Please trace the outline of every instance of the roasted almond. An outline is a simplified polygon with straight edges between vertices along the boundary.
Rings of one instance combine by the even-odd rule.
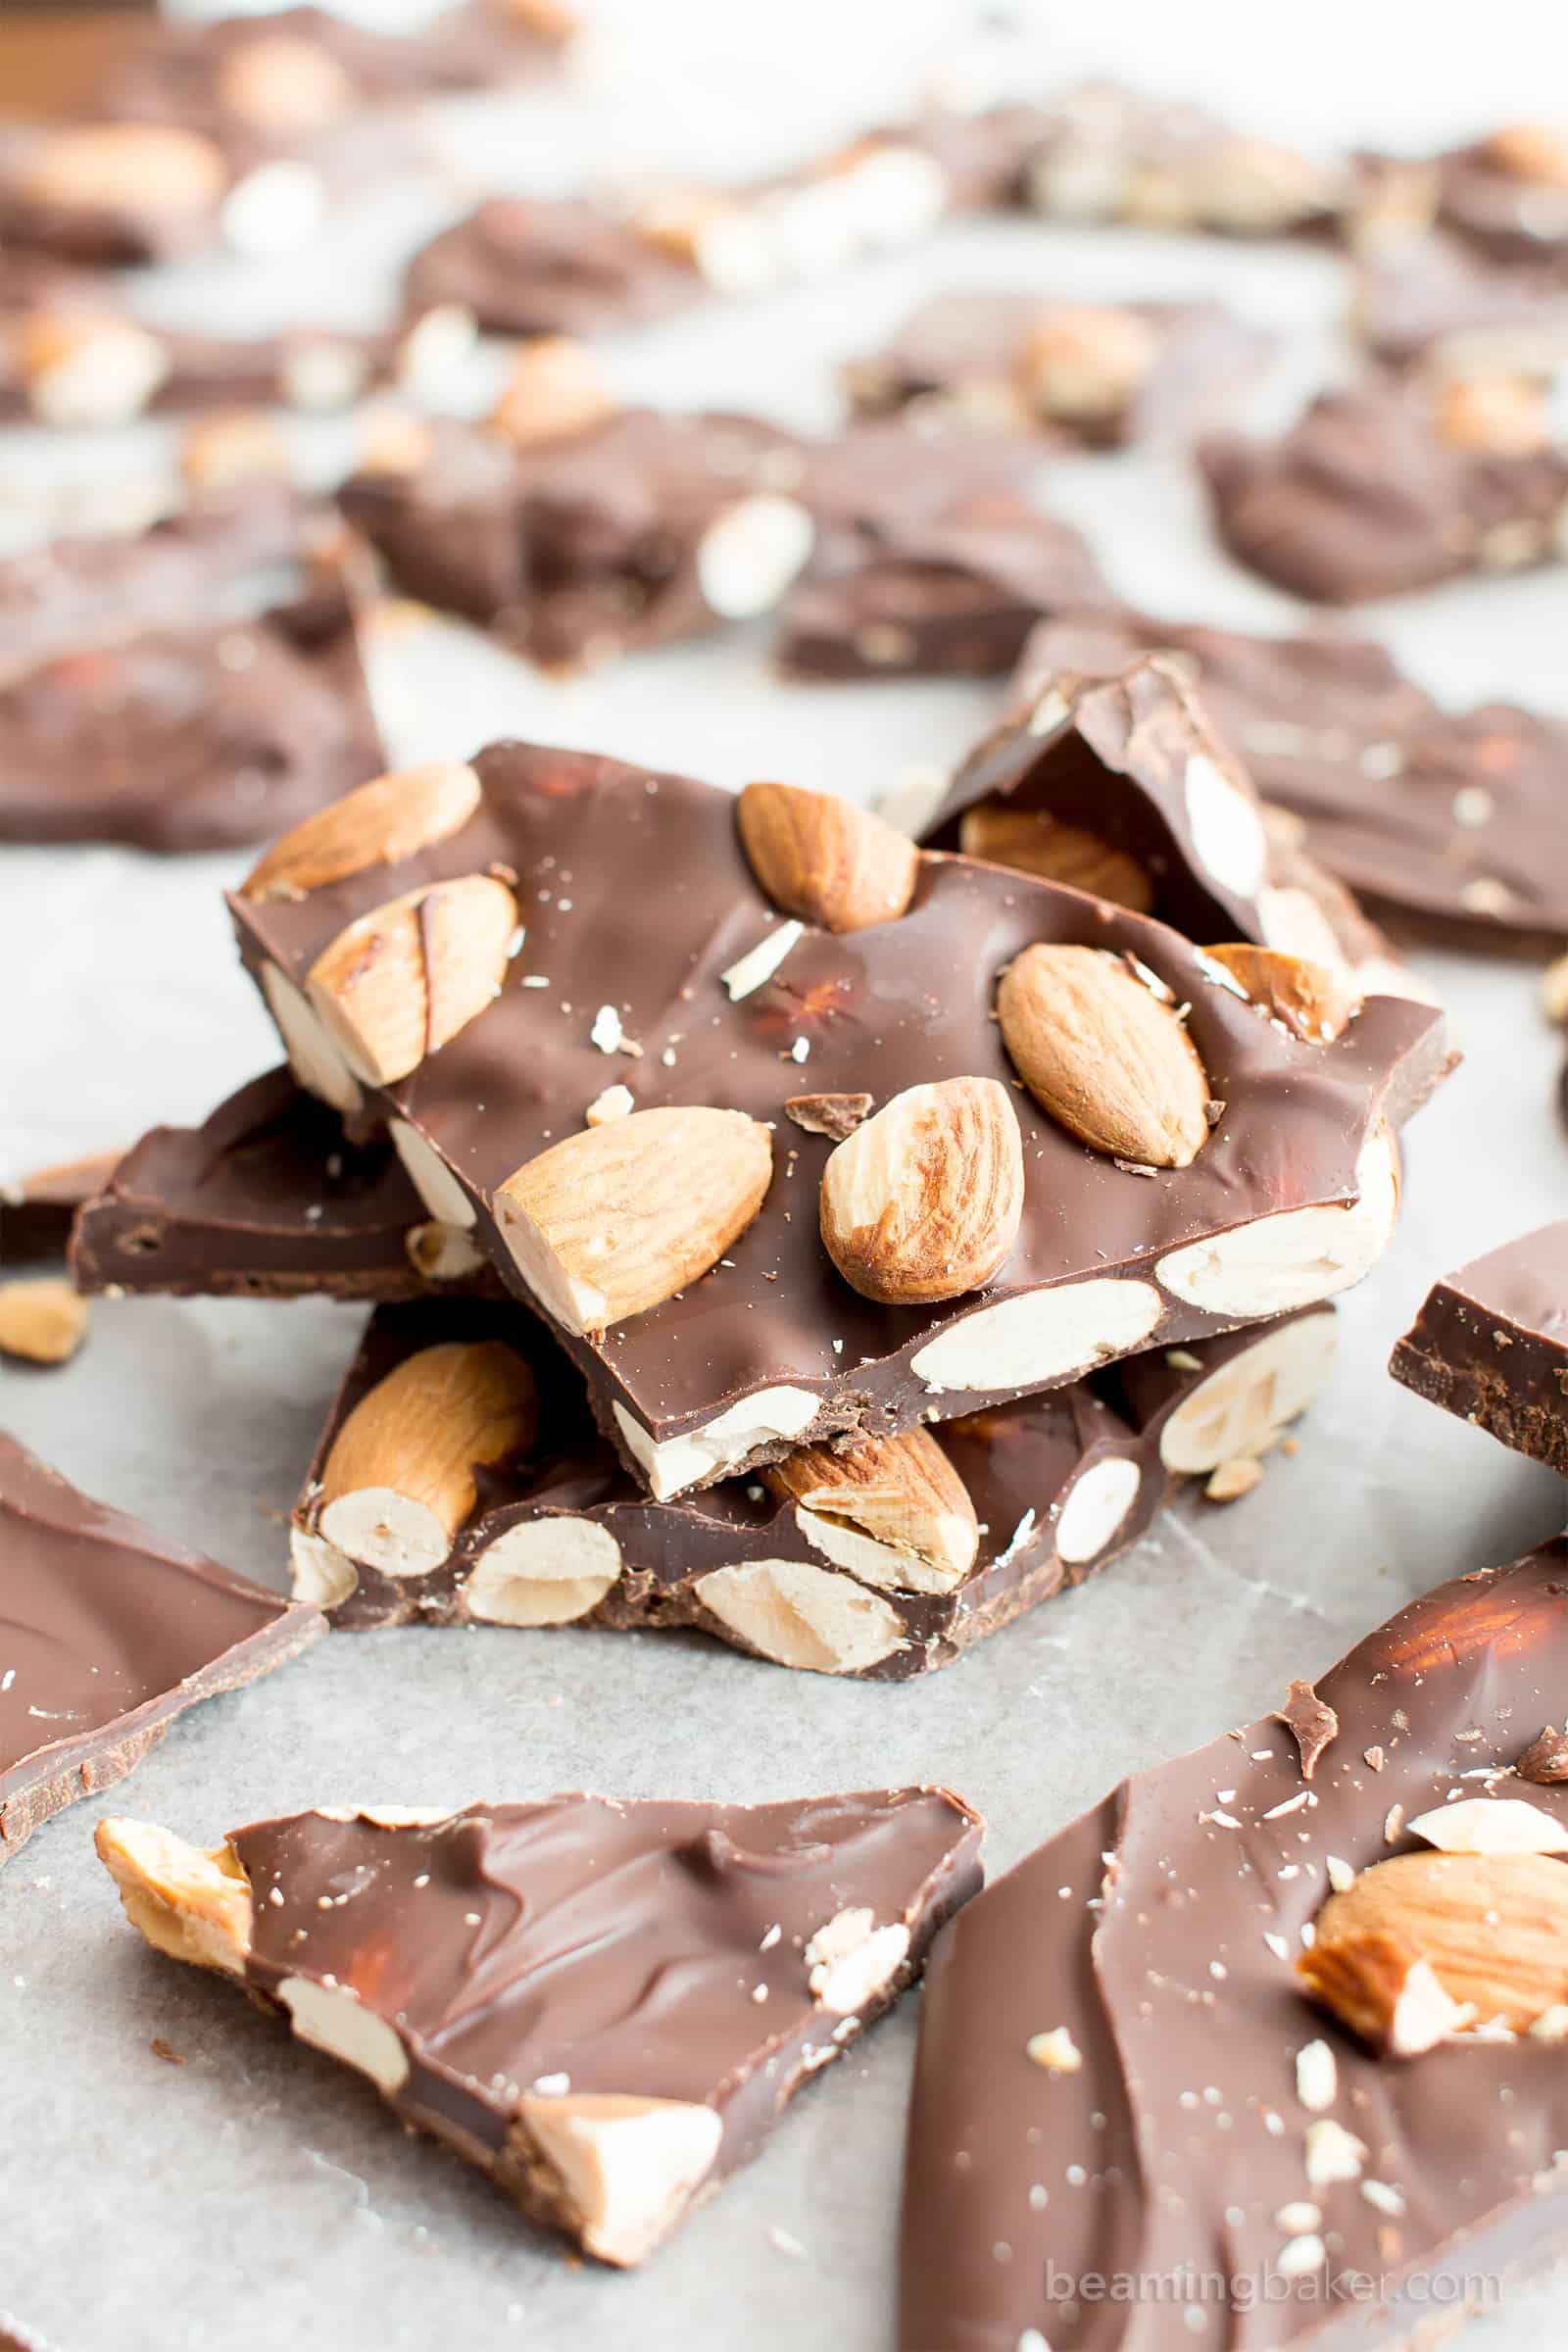
[[[1212,946],[1203,951],[1208,959],[1220,965],[1252,1005],[1304,1043],[1325,1044],[1340,1036],[1359,1009],[1361,1000],[1348,977],[1315,960],[1240,941]]]
[[[200,213],[216,207],[227,186],[228,173],[221,152],[213,141],[193,131],[168,125],[106,122],[75,126],[54,133],[26,162],[18,177],[21,190],[29,201],[67,211],[113,211],[129,206],[157,214]]]
[[[846,933],[894,919],[906,912],[916,890],[920,853],[910,841],[877,815],[838,797],[781,784],[760,783],[747,786],[738,799],[737,816],[745,854],[761,888],[784,911],[835,933]]]
[[[318,1532],[351,1559],[395,1577],[427,1573],[443,1563],[476,1500],[475,1468],[529,1448],[537,1432],[538,1401],[534,1377],[526,1362],[501,1342],[434,1345],[406,1359],[358,1401],[336,1435],[322,1471],[315,1522]]]
[[[1318,1916],[1313,1943],[1297,1964],[1302,1983],[1372,2047],[1393,2055],[1415,2055],[1473,2021],[1520,2032],[1568,1999],[1568,1867],[1546,1855],[1435,1853],[1397,1856],[1361,1873],[1345,1891],[1332,1896]]]
[[[964,812],[959,824],[959,844],[963,854],[1082,890],[1138,912],[1152,912],[1155,895],[1152,878],[1136,860],[1090,831],[1058,820],[1043,811],[1011,808],[1002,801],[982,802]]]
[[[0,1352],[40,1364],[57,1365],[74,1355],[85,1336],[89,1317],[88,1303],[63,1279],[48,1277],[10,1283],[0,1288]]]
[[[241,895],[251,900],[294,899],[377,865],[399,862],[460,831],[479,807],[482,792],[477,774],[468,765],[443,762],[397,770],[372,779],[301,822],[269,849],[241,885]]]
[[[1209,1134],[1206,1109],[1212,1092],[1195,1047],[1175,1012],[1116,957],[1101,950],[1075,945],[1039,944],[1025,950],[1003,974],[997,998],[1003,1040],[1015,1066],[1040,1105],[1062,1126],[1094,1150],[1146,1166],[1175,1168],[1190,1165]]]
[[[406,1075],[487,1007],[499,994],[517,925],[517,907],[510,888],[492,876],[472,874],[413,891],[350,924],[320,953],[306,979],[309,1000],[358,1076],[369,1083],[389,1084]]]
[[[12,357],[25,384],[31,411],[42,422],[66,428],[125,423],[142,415],[171,372],[171,357],[164,338],[130,319],[97,312],[34,313],[24,318],[12,337]]]
[[[819,1205],[821,1240],[840,1274],[859,1295],[887,1303],[927,1303],[958,1297],[989,1282],[1004,1261],[1017,1236],[1024,1197],[1022,1146],[1017,1118],[1005,1088],[992,1078],[962,1077],[906,1089],[834,1150],[822,1170]]]
[[[844,1454],[816,1446],[803,1447],[759,1474],[769,1489],[798,1502],[802,1531],[825,1556],[865,1583],[883,1590],[949,1591],[970,1572],[978,1550],[978,1526],[971,1497],[940,1444],[927,1431],[915,1430],[891,1439],[870,1441]]]
[[[574,1333],[598,1332],[646,1312],[710,1269],[754,1221],[772,1180],[772,1146],[768,1129],[742,1112],[700,1105],[649,1108],[570,1135],[516,1170],[494,1194],[499,1228],[528,1288],[556,1320]]]
[[[601,373],[597,361],[585,346],[567,337],[547,337],[523,344],[505,389],[490,417],[491,426],[518,446],[530,446],[582,433],[611,416],[619,405]]]

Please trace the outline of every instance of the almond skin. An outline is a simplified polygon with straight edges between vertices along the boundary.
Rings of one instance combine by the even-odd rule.
[[[416,890],[389,903],[348,926],[320,953],[307,977],[307,996],[358,1077],[371,1084],[390,1084],[407,1075],[487,1007],[499,994],[518,918],[512,890],[492,876],[474,874]]]
[[[528,1364],[501,1342],[437,1345],[408,1357],[362,1398],[341,1426],[322,1469],[317,1523],[324,1536],[355,1559],[368,1559],[391,1573],[417,1573],[440,1565],[476,1500],[474,1468],[529,1448],[537,1433],[539,1399]]]
[[[829,1155],[821,1179],[819,1213],[822,1242],[842,1277],[861,1296],[886,1303],[924,1303],[959,1297],[992,1280],[1016,1241],[1024,1200],[1022,1146],[1017,1118],[1005,1088],[993,1079],[963,1077],[911,1088],[899,1095]]]
[[[1040,944],[1025,950],[1004,972],[999,987],[998,1009],[1005,1049],[1036,1101],[1060,1126],[1097,1151],[1147,1166],[1176,1168],[1190,1165],[1209,1134],[1205,1107],[1212,1092],[1195,1047],[1173,1011],[1110,954],[1084,946]]]
[[[1422,1853],[1398,1856],[1361,1873],[1345,1892],[1333,1895],[1318,1916],[1314,1943],[1297,1964],[1304,1984],[1374,2048],[1411,2056],[1440,2036],[1415,2031],[1397,2009],[1413,1971],[1424,1961],[1445,1996],[1483,2024],[1498,2020],[1517,2034],[1568,1998],[1568,1865],[1543,1854]],[[1437,2004],[1423,2000],[1420,2013],[1429,2016]]]
[[[368,781],[290,830],[267,851],[241,886],[240,895],[252,901],[292,900],[377,865],[396,863],[459,832],[479,808],[482,787],[472,767],[456,763],[434,763],[391,772]]]
[[[913,844],[882,818],[837,797],[781,784],[760,783],[747,786],[738,799],[737,819],[746,856],[761,888],[785,911],[834,933],[847,933],[898,918],[911,904],[919,874],[919,853]]]
[[[971,1570],[978,1550],[978,1525],[971,1497],[940,1444],[926,1431],[914,1430],[891,1439],[870,1441],[844,1454],[814,1445],[803,1447],[759,1474],[771,1492],[794,1498],[805,1510],[831,1520],[906,1558],[908,1573],[904,1580],[917,1589],[949,1590]]]
[[[1203,952],[1210,960],[1221,964],[1254,1006],[1304,1043],[1326,1044],[1340,1036],[1360,1008],[1361,1000],[1348,981],[1315,960],[1244,942],[1212,945]]]
[[[1133,858],[1090,831],[1055,819],[1043,811],[1011,808],[999,802],[982,802],[964,812],[959,825],[959,845],[963,854],[1085,891],[1140,913],[1152,912],[1155,895],[1152,878]]]
[[[741,1112],[703,1106],[666,1106],[640,1111],[570,1135],[515,1171],[496,1192],[494,1203],[501,1230],[529,1288],[554,1319],[575,1334],[597,1333],[655,1307],[711,1268],[753,1222],[772,1181],[772,1144],[767,1128]]]

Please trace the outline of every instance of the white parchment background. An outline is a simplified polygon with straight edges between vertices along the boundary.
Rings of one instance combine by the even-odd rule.
[[[115,1802],[203,1838],[261,1813],[362,1798],[440,1804],[571,1788],[748,1799],[906,1779],[946,1778],[991,1814],[995,1869],[1048,1834],[1123,1773],[1259,1712],[1413,1592],[1457,1570],[1508,1557],[1563,1523],[1560,1484],[1393,1387],[1387,1349],[1434,1273],[1564,1208],[1568,1147],[1552,1106],[1559,1048],[1538,1019],[1528,966],[1425,953],[1418,960],[1447,995],[1470,1058],[1412,1132],[1405,1223],[1384,1266],[1347,1305],[1337,1381],[1258,1493],[1225,1513],[1189,1503],[1097,1587],[1044,1609],[946,1674],[904,1688],[835,1685],[672,1638],[473,1631],[336,1638],[297,1667],[185,1720]],[[91,1803],[43,1831],[0,1882],[0,2303],[66,2352],[418,2352],[450,2342],[549,2352],[776,2352],[887,2343],[900,2139],[916,2004],[808,2091],[767,2151],[639,2278],[569,2267],[464,2167],[400,2135],[366,2088],[287,2039],[232,1993],[142,1952],[91,1858]],[[570,91],[454,115],[442,143],[451,179],[398,188],[344,221],[308,259],[249,272],[196,268],[148,291],[162,316],[243,327],[302,316],[367,319],[390,300],[392,263],[490,173],[548,190],[642,164],[748,172],[898,106],[929,67],[970,44],[974,16],[942,0],[618,1]],[[0,1173],[127,1139],[157,1118],[191,1119],[272,1058],[269,1028],[235,966],[218,895],[242,860],[0,852]],[[0,1369],[0,1418],[83,1485],[270,1582],[282,1582],[281,1526],[359,1317],[343,1309],[150,1302],[98,1305],[87,1350],[63,1374]],[[1107,70],[1321,144],[1439,141],[1504,117],[1564,112],[1568,34],[1542,0],[1462,11],[1441,2],[1278,9],[1108,1],[1017,9],[1004,73],[1019,88]],[[377,676],[400,753],[466,753],[503,731],[597,748],[735,784],[765,774],[866,797],[961,748],[995,698],[964,686],[781,690],[769,679],[762,635],[661,654],[562,690],[444,629],[392,647]],[[935,247],[755,308],[712,312],[612,348],[617,385],[667,403],[748,405],[804,426],[833,422],[832,363],[872,342],[927,291],[967,282],[1089,296],[1214,292],[1299,338],[1253,408],[1265,421],[1349,361],[1336,331],[1346,289],[1332,262],[1312,252],[1051,231],[1021,220],[954,228]],[[1179,617],[1284,625],[1292,610],[1216,555],[1180,464],[1142,455],[1058,467],[1052,488],[1129,597]],[[1564,706],[1565,573],[1460,588],[1365,615],[1439,696]],[[74,441],[0,436],[4,500],[166,462],[166,434]],[[1464,2337],[1481,2352],[1561,2345],[1568,2290],[1544,2288]],[[347,443],[331,426],[300,432],[302,454],[326,472]],[[149,2052],[159,2034],[185,2059],[176,2071]]]

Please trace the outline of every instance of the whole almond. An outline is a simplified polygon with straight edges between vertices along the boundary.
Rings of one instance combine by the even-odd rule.
[[[1201,1061],[1176,1013],[1113,956],[1096,949],[1073,945],[1039,944],[1025,950],[1004,973],[998,992],[998,1011],[1005,1049],[1036,1101],[1059,1124],[1094,1150],[1146,1166],[1175,1168],[1190,1165],[1209,1134],[1206,1110],[1211,1092]]]
[[[1437,2005],[1423,2001],[1417,2019],[1397,2015],[1397,2003],[1417,1963],[1424,1962],[1448,2001],[1484,2024],[1498,2021],[1514,2032],[1525,2031],[1548,2010],[1568,2001],[1568,1866],[1540,1853],[1494,1854],[1425,1853],[1398,1856],[1360,1873],[1347,1890],[1332,1896],[1318,1916],[1313,1943],[1297,1964],[1303,1983],[1373,2047],[1408,2056],[1429,2045],[1419,2024]]]
[[[358,1401],[338,1431],[322,1470],[317,1515],[318,1531],[350,1557],[395,1576],[425,1573],[442,1564],[476,1500],[475,1468],[527,1449],[537,1436],[538,1400],[534,1376],[525,1361],[501,1342],[435,1345],[407,1358]]]
[[[1004,802],[981,802],[963,813],[959,828],[959,847],[965,855],[1080,889],[1140,913],[1152,911],[1155,896],[1152,877],[1135,859],[1090,831],[1061,821],[1042,811],[1010,808]]]
[[[388,772],[364,784],[296,825],[266,852],[241,886],[240,895],[250,900],[294,899],[376,865],[398,862],[461,831],[481,804],[481,788],[475,770],[465,764],[442,762]]]
[[[40,1364],[54,1365],[67,1361],[80,1346],[88,1325],[88,1303],[63,1279],[47,1277],[11,1283],[0,1288],[0,1352]]]
[[[518,446],[531,446],[583,433],[608,418],[619,406],[587,347],[567,337],[546,337],[524,344],[490,420],[491,427]]]
[[[371,1084],[389,1084],[407,1075],[485,1009],[500,992],[517,923],[517,907],[510,888],[492,876],[472,874],[411,892],[350,924],[320,953],[307,977],[307,996],[357,1076]]]
[[[495,1193],[494,1207],[502,1235],[530,1290],[556,1320],[574,1333],[599,1332],[653,1308],[711,1268],[755,1219],[772,1180],[772,1146],[768,1128],[741,1112],[701,1105],[649,1108],[573,1134],[517,1169]]]
[[[1360,1008],[1361,999],[1348,979],[1319,961],[1239,941],[1205,948],[1204,956],[1221,966],[1255,1007],[1304,1043],[1325,1044],[1340,1036]]]
[[[894,1588],[948,1591],[972,1569],[978,1549],[978,1524],[970,1495],[939,1443],[925,1430],[914,1430],[891,1439],[871,1440],[843,1454],[818,1446],[804,1446],[760,1473],[763,1483],[775,1494],[791,1496],[820,1529],[819,1548],[869,1583]],[[838,1528],[895,1556],[883,1567],[857,1545],[839,1556],[832,1537]],[[808,1521],[803,1529],[815,1542]]]
[[[111,211],[127,207],[159,214],[200,213],[216,207],[227,186],[228,171],[217,143],[194,131],[157,123],[109,122],[82,124],[55,133],[24,163],[18,185],[28,200],[65,211]]]
[[[738,799],[737,816],[745,853],[760,886],[784,911],[835,933],[846,933],[898,918],[911,904],[919,874],[919,853],[912,843],[883,819],[838,797],[781,784],[760,783],[747,786]]]
[[[895,1097],[829,1155],[821,1178],[819,1215],[822,1242],[840,1274],[860,1295],[886,1303],[922,1303],[956,1298],[983,1286],[999,1271],[1016,1240],[1024,1200],[1022,1145],[1016,1116],[1006,1089],[991,1078],[963,1077],[913,1087]]]

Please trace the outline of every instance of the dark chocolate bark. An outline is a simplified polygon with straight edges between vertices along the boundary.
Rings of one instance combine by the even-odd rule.
[[[0,841],[57,843],[110,840],[167,854],[249,844],[331,802],[386,764],[349,612],[284,609],[270,615],[195,629],[157,629],[43,662],[0,689]]]
[[[11,1266],[65,1256],[76,1212],[108,1184],[122,1154],[110,1152],[40,1168],[0,1183],[0,1264]]]
[[[1165,622],[1140,612],[1106,611],[1043,623],[1021,658],[1019,683],[1025,694],[1038,694],[1059,673],[1111,670],[1148,649],[1171,648],[1198,666],[1203,706],[1244,760],[1264,801],[1291,814],[1305,852],[1367,902],[1485,944],[1532,945],[1568,934],[1568,851],[1560,818],[1560,777],[1568,759],[1568,725],[1502,704],[1449,715],[1398,670],[1386,649],[1368,640],[1321,637],[1272,638]]]
[[[1447,1066],[1441,1017],[1427,1007],[1376,997],[1334,1043],[1304,1049],[1263,1020],[1174,932],[1075,892],[950,856],[919,859],[912,906],[898,919],[841,935],[780,921],[746,863],[728,795],[589,756],[503,744],[479,756],[480,808],[440,846],[294,899],[234,898],[242,955],[300,1044],[316,1019],[298,994],[327,944],[389,898],[489,870],[533,878],[520,903],[527,942],[476,1017],[403,1080],[363,1090],[330,1046],[310,1076],[371,1125],[387,1118],[416,1160],[416,1183],[447,1223],[466,1214],[506,1281],[529,1300],[491,1199],[498,1186],[576,1127],[614,1080],[640,1108],[716,1104],[777,1127],[771,1185],[754,1221],[710,1276],[596,1339],[563,1332],[604,1425],[664,1497],[818,1437],[880,1435],[1059,1384],[1139,1346],[1175,1343],[1306,1304],[1356,1280],[1386,1241],[1395,1208],[1387,1122],[1402,1120]],[[993,1076],[1016,1103],[1026,1176],[1022,1231],[996,1284],[939,1306],[876,1306],[842,1281],[817,1237],[817,1188],[830,1144],[782,1120],[808,1061],[812,1090],[889,1098],[917,1083]],[[993,1008],[995,974],[1027,944],[1085,944],[1136,958],[1187,1023],[1224,1112],[1190,1165],[1148,1178],[1126,1173],[1014,1094]]]
[[[1389,1366],[1396,1380],[1436,1403],[1486,1430],[1502,1443],[1568,1475],[1568,1222],[1549,1225],[1487,1253],[1432,1286],[1409,1331],[1396,1343]]]
[[[695,270],[656,247],[626,224],[585,201],[508,196],[490,198],[465,219],[439,233],[412,259],[403,288],[410,305],[460,304],[472,313],[485,331],[501,335],[586,334],[641,324],[685,309],[704,299],[704,283]]]
[[[282,1298],[322,1294],[349,1300],[423,1298],[431,1288],[494,1286],[488,1266],[463,1236],[437,1233],[388,1141],[349,1145],[335,1114],[297,1088],[287,1070],[278,1068],[238,1091],[198,1129],[156,1127],[120,1160],[86,1199],[71,1236],[75,1284],[82,1292]],[[0,1207],[0,1242],[10,1234]]]
[[[1110,306],[1052,301],[1033,294],[989,291],[939,296],[927,302],[879,349],[848,365],[844,380],[857,411],[868,416],[904,413],[923,426],[1012,433],[1036,431],[1054,446],[1114,446],[1147,439],[1174,440],[1220,421],[1264,360],[1270,340],[1217,305],[1139,302]]]
[[[695,2199],[760,2151],[781,2108],[808,2076],[839,2055],[919,1971],[933,1933],[978,1886],[980,1818],[945,1789],[906,1788],[751,1807],[563,1797],[413,1817],[374,1812],[309,1813],[240,1829],[211,1857],[134,1822],[102,1824],[98,1843],[137,1924],[161,1912],[163,1948],[233,1974],[290,2017],[296,2034],[369,2075],[404,2121],[449,2142],[541,2222],[563,2230],[603,2261],[631,2266],[655,2250]]]
[[[5,1669],[0,1675],[0,1863],[56,1811],[122,1779],[162,1737],[172,1719],[188,1706],[272,1670],[326,1631],[318,1611],[249,1583],[82,1494],[11,1439],[0,1435],[0,1617],[6,1625]]]
[[[1355,321],[1360,336],[1378,359],[1396,368],[1420,362],[1448,374],[1517,373],[1550,375],[1568,360],[1568,278],[1561,268],[1503,266],[1479,258],[1455,237],[1435,234],[1408,240],[1366,258],[1358,271]]]
[[[1568,489],[1568,450],[1547,443],[1525,454],[1505,454],[1449,438],[1440,426],[1438,392],[1425,379],[1370,382],[1358,388],[1320,395],[1296,425],[1275,441],[1214,435],[1200,449],[1217,532],[1238,561],[1293,594],[1317,602],[1343,605],[1409,592],[1476,572],[1506,571],[1562,560]]]
[[[1488,2029],[1410,2061],[1377,2056],[1309,2000],[1294,1967],[1330,1888],[1413,1843],[1404,1825],[1459,1796],[1507,1794],[1516,1762],[1559,1700],[1568,1667],[1568,1544],[1556,1542],[1512,1566],[1462,1577],[1408,1606],[1316,1684],[1314,1720],[1338,1722],[1309,1778],[1289,1724],[1268,1716],[1184,1759],[1133,1779],[992,1886],[939,1941],[929,1973],[907,2149],[901,2342],[904,2352],[1103,2351],[1192,2343],[1249,2352],[1406,2342],[1561,2252],[1568,2075],[1552,2039]],[[1528,1797],[1559,1835],[1568,1821],[1568,1789],[1532,1786]],[[1476,1919],[1475,1936],[1507,1951],[1511,1921]]]
[[[810,519],[787,493],[799,481],[803,459],[792,436],[753,419],[718,415],[682,416],[633,409],[564,439],[520,449],[500,431],[443,421],[431,428],[426,457],[412,472],[363,471],[344,486],[343,511],[379,552],[397,585],[408,594],[483,625],[524,657],[550,667],[584,663],[764,611],[780,597],[810,552]]]

